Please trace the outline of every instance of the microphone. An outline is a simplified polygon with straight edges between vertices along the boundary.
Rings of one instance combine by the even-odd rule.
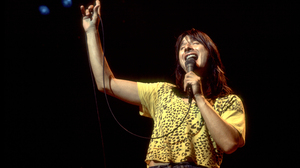
[[[197,56],[193,54],[192,54],[188,56],[187,56],[185,64],[187,72],[193,71],[194,70],[195,62],[196,58],[197,60]],[[189,84],[187,87],[188,96],[189,102],[190,103],[192,102],[193,94],[191,85]]]

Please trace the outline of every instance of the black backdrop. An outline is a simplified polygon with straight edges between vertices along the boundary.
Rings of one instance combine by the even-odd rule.
[[[297,38],[299,26],[296,16],[296,5],[286,2],[266,3],[186,1],[182,2],[172,1],[153,2],[155,1],[103,0],[101,9],[105,36],[105,55],[116,77],[130,80],[146,82],[165,81],[174,82],[173,70],[175,62],[174,47],[176,38],[182,31],[193,28],[206,32],[218,46],[230,85],[243,100],[246,111],[247,130],[246,145],[230,155],[225,155],[222,167],[262,167],[262,163],[271,166],[284,166],[298,161],[291,158],[299,146],[295,138],[297,133],[296,118],[297,85],[298,70],[294,63],[297,59]],[[59,0],[41,0],[37,1],[5,1],[4,25],[5,45],[3,54],[4,62],[4,128],[6,167],[104,167],[103,151],[93,92],[93,87],[87,59],[85,36],[81,23],[80,5],[92,4],[87,0],[74,0],[71,8],[64,8]],[[145,167],[144,159],[149,141],[130,135],[117,125],[109,111],[102,93],[97,92],[105,155],[107,168],[131,166],[136,167]],[[138,108],[109,97],[109,101],[115,115],[126,128],[142,136],[151,136],[152,120],[138,115]],[[50,9],[50,15],[41,15],[38,10],[39,5],[47,5]]]

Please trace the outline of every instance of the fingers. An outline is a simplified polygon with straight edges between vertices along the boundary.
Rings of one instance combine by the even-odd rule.
[[[187,86],[191,84],[190,81],[191,83],[190,78],[190,73],[192,72],[189,72],[185,74],[184,83],[184,92],[186,92],[186,90]]]
[[[89,11],[92,12],[94,7],[93,5],[90,5],[88,8]]]
[[[96,5],[94,8],[93,13],[94,11],[94,15],[98,15],[97,14],[100,16],[100,5]]]
[[[92,17],[96,19],[96,20],[98,19],[97,14],[100,16],[100,1],[98,0],[96,0],[96,4],[95,8],[94,5],[90,5],[86,10],[85,8],[82,4],[80,7],[81,13],[83,17],[92,19]]]
[[[88,9],[85,9],[83,5],[81,5],[80,8],[82,15],[82,16],[86,16],[90,15],[93,11],[94,6],[92,5],[89,6]]]
[[[96,5],[94,9],[94,13],[96,13],[97,12],[100,17],[100,10],[101,6],[100,5],[100,1],[98,0],[96,0]]]
[[[83,5],[81,5],[80,8],[83,18],[85,15],[85,9]]]
[[[189,72],[185,74],[184,83],[184,88],[183,88],[186,93],[187,86],[189,85],[193,86],[194,85],[199,85],[200,83],[201,78],[195,74],[195,73],[191,71],[192,72]]]
[[[100,0],[96,0],[96,5],[100,5]]]
[[[86,12],[85,12],[87,16],[90,16],[92,14],[94,6],[92,5],[91,4],[88,8],[87,10],[86,8]]]

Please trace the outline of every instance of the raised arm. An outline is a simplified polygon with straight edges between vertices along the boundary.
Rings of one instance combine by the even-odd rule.
[[[86,10],[83,5],[80,7],[82,15],[82,21],[83,27],[86,33],[88,49],[90,60],[91,65],[95,80],[98,90],[103,92],[105,88],[106,93],[119,99],[134,105],[140,105],[140,100],[138,94],[137,83],[135,82],[124,80],[116,79],[113,74],[105,58],[103,63],[103,58],[104,56],[100,39],[98,31],[98,27],[100,19],[100,1],[96,0],[96,6],[90,5]],[[104,89],[103,78],[105,79],[105,87]],[[103,71],[103,66],[104,64],[104,74]]]

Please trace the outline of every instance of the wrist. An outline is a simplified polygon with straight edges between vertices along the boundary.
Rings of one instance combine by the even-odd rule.
[[[194,97],[196,101],[198,106],[201,107],[199,106],[204,106],[206,104],[206,100],[204,96],[201,94],[195,94]]]
[[[91,36],[98,35],[98,30],[95,28],[90,28],[86,30],[86,34],[87,36]]]

